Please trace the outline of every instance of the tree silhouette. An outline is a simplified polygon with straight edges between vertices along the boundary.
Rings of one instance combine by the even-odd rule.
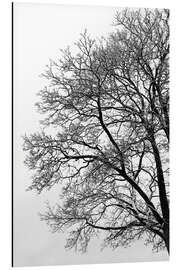
[[[46,213],[41,214],[41,219],[46,221],[54,231],[59,231],[69,228],[70,232],[66,247],[74,247],[79,250],[86,251],[90,239],[104,230],[104,246],[109,245],[115,248],[121,245],[129,245],[132,241],[143,238],[146,243],[151,243],[156,250],[167,248],[169,253],[169,216],[168,163],[169,123],[168,109],[169,97],[168,91],[169,85],[169,31],[168,22],[169,14],[168,10],[133,9],[125,9],[115,15],[115,23],[119,28],[104,39],[97,41],[93,39],[85,32],[76,44],[77,54],[72,54],[69,48],[63,51],[60,59],[56,61],[51,61],[44,75],[50,83],[47,87],[40,91],[40,101],[37,105],[39,112],[45,115],[41,123],[45,131],[24,137],[24,150],[28,152],[25,162],[28,167],[35,171],[30,189],[35,189],[39,193],[59,183],[62,187],[60,200],[53,208],[48,204]]]

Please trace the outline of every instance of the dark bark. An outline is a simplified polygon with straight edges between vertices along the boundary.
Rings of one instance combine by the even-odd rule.
[[[151,136],[151,142],[153,150],[155,160],[156,164],[157,176],[158,179],[159,195],[161,207],[162,212],[163,216],[164,219],[167,224],[169,223],[169,208],[167,196],[166,191],[165,183],[164,178],[161,161],[159,151],[156,144],[155,140],[153,136]]]
[[[169,226],[170,225],[166,224],[164,226],[164,239],[165,243],[168,253],[170,253],[170,249],[169,236]]]

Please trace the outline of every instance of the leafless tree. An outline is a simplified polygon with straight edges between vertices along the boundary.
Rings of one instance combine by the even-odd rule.
[[[109,245],[114,248],[123,245],[128,245],[133,241],[141,238],[158,250],[166,247],[169,253],[169,206],[168,161],[169,129],[169,118],[168,113],[169,95],[168,91],[169,83],[169,28],[168,24],[169,10],[131,9],[125,9],[115,15],[115,24],[119,28],[106,38],[98,41],[91,39],[87,33],[82,34],[76,45],[77,54],[72,54],[69,48],[62,52],[61,60],[51,61],[44,75],[50,83],[39,94],[41,99],[37,105],[40,112],[45,115],[41,123],[45,131],[24,137],[24,150],[28,151],[25,163],[31,169],[35,171],[30,188],[40,192],[59,183],[62,187],[60,201],[53,207],[48,205],[46,213],[41,215],[42,220],[47,221],[53,231],[60,231],[67,227],[70,232],[66,247],[85,251],[90,239],[104,230],[104,246]]]

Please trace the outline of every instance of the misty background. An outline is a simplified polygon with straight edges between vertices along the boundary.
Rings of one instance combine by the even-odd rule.
[[[13,230],[14,242],[14,266],[21,266],[51,265],[66,264],[97,263],[129,262],[134,261],[152,261],[167,260],[168,256],[166,251],[157,253],[153,253],[150,246],[145,247],[142,241],[136,242],[129,248],[124,248],[120,247],[115,250],[108,248],[101,251],[101,239],[96,239],[91,241],[87,253],[83,254],[77,253],[73,250],[65,250],[64,246],[66,242],[66,232],[52,234],[49,228],[45,223],[40,221],[38,213],[45,211],[46,207],[45,203],[48,199],[52,205],[56,203],[58,199],[58,195],[61,189],[60,185],[54,185],[50,191],[43,191],[39,196],[33,191],[25,191],[31,182],[31,177],[33,172],[28,170],[24,164],[25,154],[22,149],[23,143],[22,135],[33,133],[40,130],[39,121],[43,116],[37,113],[35,105],[39,98],[36,94],[46,85],[47,81],[38,75],[45,71],[45,66],[49,63],[49,59],[57,59],[60,55],[60,49],[64,49],[69,45],[72,49],[74,43],[79,40],[79,36],[86,28],[91,37],[100,38],[115,30],[113,23],[115,12],[121,8],[116,7],[68,6],[50,4],[36,4],[14,3],[14,112],[14,219],[14,226]]]

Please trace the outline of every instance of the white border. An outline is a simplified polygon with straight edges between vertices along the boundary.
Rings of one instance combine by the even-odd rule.
[[[59,0],[52,3],[63,4],[98,5],[99,6],[118,6],[145,7],[170,8],[171,12],[171,141],[171,202],[171,215],[172,219],[171,226],[171,257],[170,262],[136,263],[96,265],[56,266],[38,267],[34,267],[35,270],[46,269],[63,269],[76,270],[83,269],[87,270],[108,269],[110,267],[115,270],[121,268],[137,270],[156,268],[165,270],[168,269],[179,269],[180,265],[179,251],[180,247],[179,218],[179,202],[178,200],[180,188],[179,170],[180,162],[179,154],[180,146],[179,140],[180,134],[179,130],[180,122],[180,94],[180,90],[178,78],[180,77],[180,70],[179,66],[180,58],[180,45],[179,41],[180,25],[180,10],[178,6],[178,1],[142,0],[127,0],[123,1],[115,0],[83,0],[65,0],[67,1]],[[1,30],[0,47],[0,76],[1,80],[0,89],[0,107],[1,111],[0,140],[1,145],[0,150],[0,162],[1,166],[0,177],[1,184],[0,193],[0,252],[0,263],[1,269],[11,269],[11,194],[10,190],[11,186],[11,102],[11,1],[7,0],[0,0],[0,24]],[[43,3],[51,3],[51,1],[34,1],[17,1],[20,2]],[[24,267],[25,270],[30,268]],[[19,269],[17,266],[15,269]]]

